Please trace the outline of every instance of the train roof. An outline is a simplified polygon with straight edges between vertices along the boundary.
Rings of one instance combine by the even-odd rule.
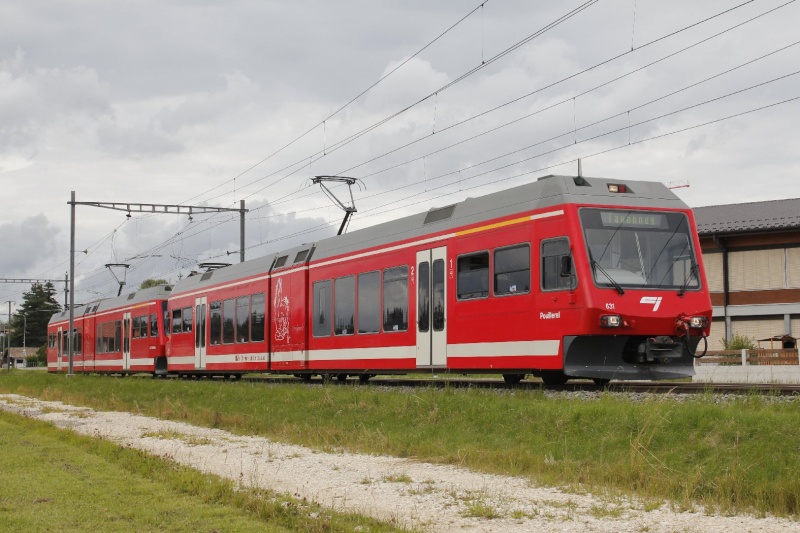
[[[269,272],[275,260],[276,254],[268,254],[268,255],[206,272],[202,274],[197,274],[189,276],[178,281],[174,286],[172,291],[172,295],[193,291],[199,287],[216,285],[230,281],[250,277]]]
[[[79,317],[85,314],[91,314],[136,304],[153,300],[167,300],[173,287],[170,285],[163,284],[148,288],[136,291],[129,294],[111,298],[96,300],[87,304],[80,305],[75,307],[74,317]],[[69,318],[69,310],[67,309],[53,315],[48,323],[60,322]]]
[[[657,182],[621,180],[571,176],[551,175],[540,178],[536,181],[475,198],[468,198],[461,202],[420,213],[320,241],[314,254],[314,261],[354,251],[451,229],[519,213],[566,204],[596,204],[631,207],[651,207],[688,209],[687,205],[662,183]],[[622,193],[611,193],[608,184],[624,184],[628,192]]]
[[[595,204],[631,207],[655,207],[669,209],[688,209],[687,205],[662,183],[655,182],[554,175],[550,175],[529,183],[459,202],[345,234],[298,246],[259,258],[182,279],[174,287],[172,295],[188,292],[205,285],[210,286],[290,267],[313,260],[318,260],[403,240],[515,214],[567,204]],[[625,185],[627,192],[609,192],[609,184]]]

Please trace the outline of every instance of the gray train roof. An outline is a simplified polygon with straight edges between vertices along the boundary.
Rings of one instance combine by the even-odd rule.
[[[689,208],[663,184],[657,182],[614,180],[599,178],[582,178],[582,183],[573,176],[553,176],[541,177],[533,182],[431,210],[316,242],[299,246],[238,264],[182,279],[173,288],[173,295],[189,292],[204,285],[210,286],[271,271],[274,260],[287,256],[285,268],[313,260],[323,259],[369,247],[373,247],[518,213],[570,203],[583,203],[633,207]],[[610,193],[607,184],[625,184],[631,192],[625,193]],[[311,251],[304,261],[295,261],[297,253],[306,250]]]
[[[565,204],[586,203],[596,203],[613,206],[679,208],[689,208],[679,198],[662,183],[656,182],[615,180],[599,178],[583,178],[584,185],[576,185],[576,176],[552,176],[541,177],[537,181],[475,198],[470,198],[458,203],[374,226],[343,235],[319,241],[313,259],[319,260],[364,248],[376,246],[450,229],[518,213]],[[610,193],[607,184],[625,184],[631,193]]]
[[[199,287],[216,285],[226,282],[265,273],[269,271],[275,258],[275,254],[267,254],[269,255],[210,271],[202,274],[198,274],[187,277],[180,280],[173,286],[172,295],[193,291]]]
[[[84,305],[75,306],[74,318],[78,318],[84,315],[87,310],[92,314],[135,304],[155,299],[167,299],[171,293],[171,285],[159,285],[157,286],[133,292],[129,294],[111,298],[97,300]],[[69,318],[69,311],[65,310],[52,316],[49,323],[60,322]]]

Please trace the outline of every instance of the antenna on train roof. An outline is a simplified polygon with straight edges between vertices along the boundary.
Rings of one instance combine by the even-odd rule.
[[[341,235],[349,223],[353,213],[358,212],[355,207],[352,189],[353,184],[358,183],[360,188],[363,183],[359,180],[355,178],[339,176],[331,176],[324,175],[320,176],[316,176],[310,180],[314,184],[319,184],[326,195],[336,204],[345,211],[345,215],[343,221],[338,231],[337,235]],[[325,184],[325,182],[330,182],[343,183],[347,184],[350,194],[350,204],[349,206],[340,201]]]

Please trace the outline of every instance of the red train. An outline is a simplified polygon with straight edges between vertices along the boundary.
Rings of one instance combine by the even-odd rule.
[[[423,372],[499,373],[511,384],[531,373],[554,385],[578,376],[601,382],[611,379],[660,379],[693,375],[693,355],[710,328],[711,308],[692,211],[661,183],[550,175],[531,183],[187,278],[170,287],[164,286],[88,305],[76,319],[75,371],[198,375],[240,375],[245,372],[290,373],[306,379],[314,375],[367,378],[376,374]],[[62,312],[50,321],[49,371],[64,371],[65,316]]]

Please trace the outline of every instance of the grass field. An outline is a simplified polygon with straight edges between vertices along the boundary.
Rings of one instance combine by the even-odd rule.
[[[244,490],[231,482],[170,463],[138,451],[56,429],[45,423],[27,419],[0,411],[0,488],[0,530],[20,532],[59,531],[265,531],[275,533],[305,532],[403,531],[384,523],[357,515],[334,512],[314,505],[264,491]]]
[[[459,465],[478,470],[529,477],[536,482],[601,493],[635,494],[657,505],[667,500],[684,509],[701,504],[714,511],[768,513],[784,516],[800,515],[800,478],[796,473],[800,458],[800,402],[781,402],[755,395],[720,404],[712,394],[679,402],[663,397],[640,401],[607,392],[596,401],[548,398],[543,392],[444,388],[388,389],[372,386],[247,383],[243,382],[158,380],[88,376],[70,378],[18,371],[0,375],[0,391],[112,410],[125,410],[248,434],[264,435],[273,439],[325,449],[384,454]]]

